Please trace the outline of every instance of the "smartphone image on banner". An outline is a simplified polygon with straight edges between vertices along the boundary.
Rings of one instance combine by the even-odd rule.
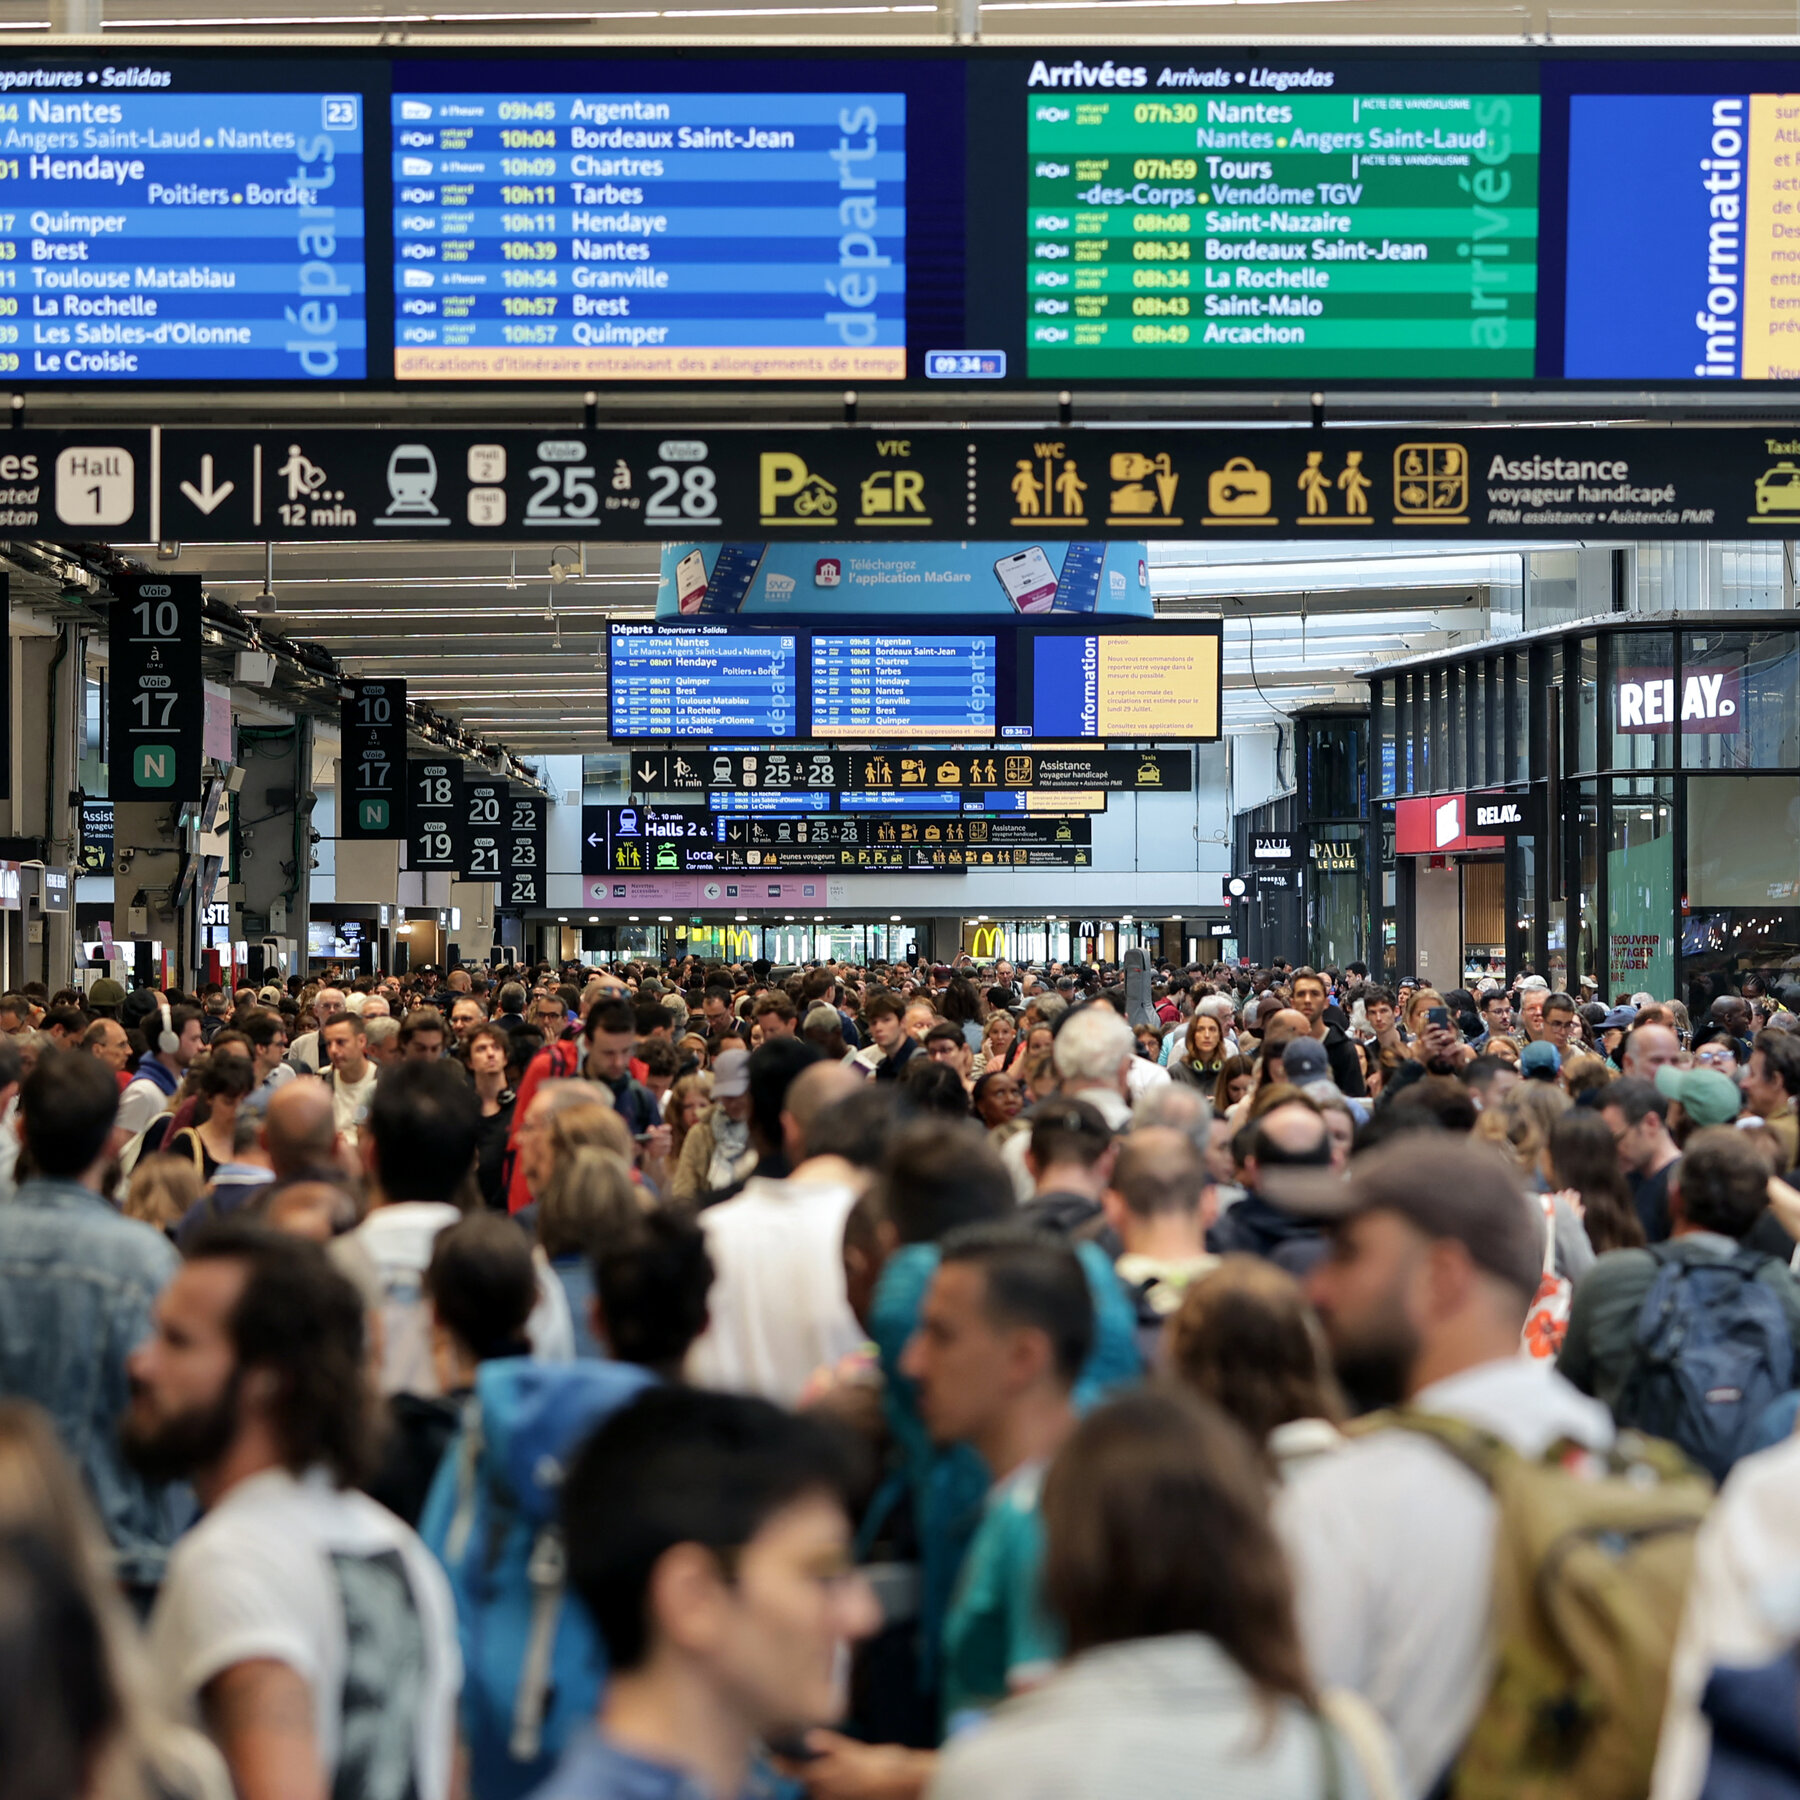
[[[736,614],[741,608],[767,547],[762,543],[728,543],[721,546],[703,601],[696,610],[708,614]]]
[[[683,614],[693,614],[699,611],[707,590],[708,582],[703,551],[697,548],[681,559],[676,569],[676,583],[679,611]]]
[[[1102,542],[1074,542],[1068,546],[1051,611],[1061,614],[1094,612],[1107,547]]]
[[[1050,610],[1057,593],[1057,578],[1044,548],[1034,545],[1025,550],[1002,557],[994,565],[995,573],[1015,610],[1022,614],[1044,613]]]

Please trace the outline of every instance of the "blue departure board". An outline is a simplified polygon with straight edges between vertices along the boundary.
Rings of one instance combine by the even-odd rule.
[[[905,378],[905,95],[896,93],[602,93],[588,94],[401,94],[394,97],[395,376],[402,380],[752,380]]]
[[[813,636],[812,729],[814,737],[846,739],[888,737],[951,739],[990,736],[995,732],[996,644],[993,635],[870,634]]]
[[[759,790],[755,791],[711,791],[706,797],[713,813],[762,814],[828,811],[833,797],[829,791]]]
[[[655,627],[616,628],[611,636],[609,684],[610,736],[616,741],[710,737],[740,732],[761,739],[793,739],[797,731],[798,642],[793,634],[735,634],[718,631],[670,631]]]
[[[0,373],[47,381],[328,381],[334,384],[366,377],[362,108],[359,94],[107,91],[82,85],[79,71],[39,72],[46,90],[9,94],[0,104],[0,301],[16,300],[15,311],[0,305]],[[68,76],[68,92],[48,85]]]

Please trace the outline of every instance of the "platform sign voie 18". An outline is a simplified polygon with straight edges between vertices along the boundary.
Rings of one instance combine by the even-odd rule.
[[[901,380],[905,368],[905,95],[894,93],[667,92],[617,89],[587,93],[398,93],[392,98],[395,375],[398,380]]]
[[[0,375],[38,381],[348,381],[367,376],[361,97],[356,93],[172,91],[168,69],[106,70],[109,79],[139,73],[143,87],[101,86],[93,70],[0,67]]]

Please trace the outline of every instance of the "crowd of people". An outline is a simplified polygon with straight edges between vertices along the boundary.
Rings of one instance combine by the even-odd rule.
[[[1800,1794],[1800,987],[1748,979],[1699,1017],[1650,993],[1572,996],[1535,975],[1444,992],[1351,968],[894,965],[741,966],[683,958],[602,966],[461,968],[184,993],[116,984],[0,995],[0,1771],[21,1800],[916,1800],[1418,1800],[1437,1795],[1683,1800]]]

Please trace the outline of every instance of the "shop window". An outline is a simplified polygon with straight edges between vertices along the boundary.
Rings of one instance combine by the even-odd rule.
[[[1614,782],[1607,848],[1608,945],[1602,990],[1609,1001],[1619,1002],[1637,990],[1668,997],[1675,993],[1675,904],[1673,798],[1671,780],[1635,780]]]
[[[1569,666],[1574,685],[1574,736],[1571,772],[1592,772],[1598,767],[1597,734],[1599,661],[1597,640],[1590,638],[1569,649]]]
[[[1372,685],[1374,726],[1377,749],[1377,790],[1380,796],[1392,796],[1396,791],[1395,683],[1391,681],[1374,681]]]
[[[1367,960],[1363,938],[1363,922],[1367,892],[1362,827],[1353,825],[1317,825],[1310,831],[1308,879],[1309,883],[1310,947],[1315,963],[1340,966],[1355,960]]]
[[[1790,907],[1800,903],[1800,786],[1790,777],[1762,776],[1695,777],[1686,781],[1688,860],[1686,887],[1690,911],[1727,907]]]
[[[1571,972],[1576,982],[1586,975],[1599,982],[1601,976],[1598,961],[1604,926],[1600,911],[1599,882],[1599,808],[1592,783],[1582,785],[1579,799],[1573,810],[1576,888],[1574,895],[1577,937]]]
[[[1508,781],[1515,784],[1529,780],[1530,714],[1528,700],[1528,657],[1508,656],[1503,661],[1504,714],[1501,724],[1504,735],[1504,755]]]
[[[1611,663],[1608,682],[1608,726],[1611,742],[1610,766],[1616,770],[1655,770],[1673,767],[1675,734],[1667,722],[1668,698],[1673,694],[1673,632],[1634,632],[1614,634],[1610,644]]]
[[[1448,788],[1453,791],[1464,790],[1470,785],[1467,767],[1467,702],[1468,672],[1459,665],[1445,670],[1446,684],[1446,709],[1448,744]]]
[[[1310,819],[1360,819],[1364,812],[1366,767],[1364,746],[1369,722],[1359,716],[1326,716],[1306,719],[1306,816]]]
[[[1681,692],[1668,687],[1669,708],[1678,713],[1683,766],[1696,769],[1800,768],[1800,641],[1793,632],[1690,632],[1684,635]]]

